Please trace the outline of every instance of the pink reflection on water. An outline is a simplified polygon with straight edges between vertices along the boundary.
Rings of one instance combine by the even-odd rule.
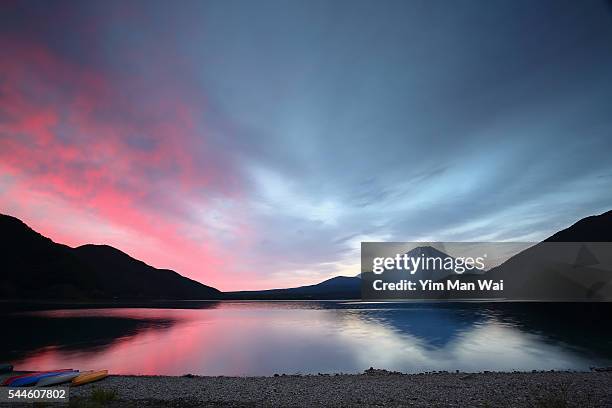
[[[300,314],[309,313],[313,311],[281,310],[263,315],[258,312],[258,307],[248,308],[226,304],[222,314],[208,309],[106,309],[62,310],[38,312],[31,314],[51,319],[112,317],[148,321],[151,325],[117,338],[107,345],[91,347],[85,344],[70,349],[54,346],[50,346],[36,350],[14,364],[17,370],[43,370],[67,367],[83,370],[108,369],[112,374],[181,375],[188,373],[224,375],[244,375],[249,373],[249,368],[256,365],[257,355],[251,350],[266,342],[265,334],[276,333],[277,341],[290,343],[296,340],[293,332],[285,333],[283,320],[290,312],[292,319],[299,319]],[[168,325],[154,325],[158,322],[173,322]]]
[[[99,369],[106,369],[115,374],[157,374],[162,373],[179,375],[186,373],[185,367],[193,366],[195,356],[204,363],[207,359],[207,354],[224,341],[224,334],[230,332],[226,326],[239,323],[235,321],[220,321],[202,310],[158,309],[95,309],[90,310],[65,310],[40,312],[36,314],[51,318],[86,317],[110,317],[147,320],[154,324],[157,321],[172,321],[171,325],[162,327],[147,327],[118,338],[107,346],[88,349],[85,344],[81,350],[67,350],[54,346],[46,347],[15,363],[16,369],[23,370],[38,370],[53,369],[59,366],[67,366],[82,370]]]

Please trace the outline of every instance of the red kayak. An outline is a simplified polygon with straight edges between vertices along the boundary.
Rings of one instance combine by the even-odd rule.
[[[60,372],[73,371],[72,369],[61,369],[59,370],[53,370],[34,372],[29,373],[16,376],[10,377],[3,381],[2,386],[10,386],[12,382],[18,379],[50,373]]]

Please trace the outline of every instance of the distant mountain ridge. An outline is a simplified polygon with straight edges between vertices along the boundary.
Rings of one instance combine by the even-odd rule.
[[[33,230],[20,220],[11,216],[0,214],[0,299],[218,299],[222,294],[218,290],[182,276],[174,271],[155,268],[129,256],[118,249],[105,245],[85,245],[75,248],[56,243]]]
[[[256,291],[230,292],[226,294],[231,298],[240,299],[361,299],[361,281],[360,276],[349,277],[339,276],[317,284],[293,288]],[[601,214],[584,218],[578,221],[569,227],[557,232],[543,242],[612,242],[612,210]],[[503,269],[504,263],[487,274],[493,277]],[[514,262],[517,257],[519,258],[530,250],[526,249],[505,262]],[[462,277],[467,280],[475,278],[480,275],[466,274]],[[333,282],[333,290],[330,290],[330,282]]]
[[[362,286],[361,274],[354,276],[337,276],[316,284],[284,289],[276,289],[253,291],[249,291],[225,292],[226,298],[233,299],[274,300],[308,300],[361,299],[361,284]],[[406,254],[410,256],[418,256],[422,253],[426,256],[436,256],[447,257],[450,256],[430,246],[414,248]],[[439,279],[448,275],[448,272],[433,270],[428,272],[428,276]],[[407,272],[389,271],[390,274],[397,274],[399,278],[406,278]]]
[[[224,293],[225,297],[229,299],[274,300],[316,300],[349,299],[357,299],[361,297],[361,279],[357,277],[337,276],[326,280],[317,284],[285,289],[276,289],[253,291],[248,291],[228,292]]]

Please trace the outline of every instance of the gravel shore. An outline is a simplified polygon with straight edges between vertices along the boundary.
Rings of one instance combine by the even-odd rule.
[[[173,377],[151,376],[112,376],[97,383],[75,388],[71,392],[72,406],[88,406],[93,400],[94,406],[141,407],[378,407],[551,407],[612,407],[612,372],[605,372],[453,373],[402,374],[379,370],[368,370],[364,373],[356,375],[339,374],[333,375],[282,375],[271,377],[205,377],[193,376]]]

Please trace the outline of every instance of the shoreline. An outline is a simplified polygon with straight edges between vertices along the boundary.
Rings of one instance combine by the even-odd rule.
[[[71,400],[76,403],[118,407],[138,406],[155,407],[256,407],[260,406],[307,407],[375,407],[379,406],[448,407],[612,407],[612,372],[606,370],[585,372],[564,371],[452,373],[444,372],[409,374],[374,369],[370,369],[361,374],[276,375],[269,377],[211,377],[187,375],[179,377],[113,375],[99,382],[71,389]],[[95,402],[101,395],[109,400]]]

